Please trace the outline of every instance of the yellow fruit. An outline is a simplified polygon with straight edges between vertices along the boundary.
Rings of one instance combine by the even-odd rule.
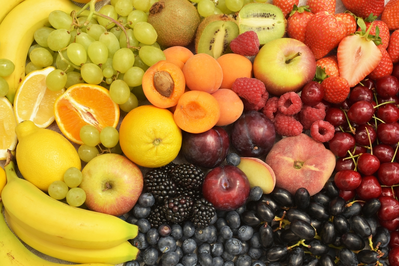
[[[6,183],[6,174],[3,168],[0,167],[0,197],[1,199],[1,194],[2,190],[4,187]]]
[[[48,67],[44,69],[33,71],[26,76],[25,77],[18,88],[14,100],[14,110],[17,121],[19,123],[26,120],[32,120],[39,128],[47,128],[54,120],[54,102],[65,90],[55,91],[47,90],[46,81],[46,76],[56,68],[52,67]]]
[[[75,167],[81,170],[81,162],[75,147],[63,136],[57,132],[49,129],[43,129],[38,127],[31,121],[27,120],[18,124],[16,128],[17,137],[19,142],[16,149],[16,159],[18,167],[23,177],[42,190],[47,192],[49,185],[56,180],[63,180],[63,176],[66,170],[71,167]]]
[[[120,145],[123,152],[131,161],[143,167],[154,168],[163,166],[173,161],[177,156],[180,150],[182,142],[182,134],[180,129],[176,124],[174,120],[173,115],[169,110],[149,105],[143,105],[134,109],[127,114],[121,123],[119,132],[120,140]]]
[[[14,114],[12,105],[11,104],[6,97],[1,97],[0,100],[0,156],[0,160],[6,160],[7,149],[14,150],[17,142],[17,137],[15,133],[15,128],[17,124]]]

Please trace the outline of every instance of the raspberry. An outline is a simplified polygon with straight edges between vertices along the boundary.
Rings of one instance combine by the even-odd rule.
[[[293,115],[301,111],[302,105],[302,101],[300,97],[297,93],[293,92],[287,92],[280,96],[279,100],[278,101],[278,108],[279,112],[285,115]]]
[[[310,129],[310,134],[313,139],[320,142],[327,142],[331,140],[334,136],[335,132],[335,130],[334,126],[327,121],[322,120],[318,120],[314,122],[313,122]]]
[[[278,108],[277,106],[279,98],[277,97],[273,97],[268,99],[263,109],[263,111],[264,115],[268,118],[273,122],[274,122],[276,113],[278,112]]]
[[[248,31],[239,35],[234,39],[230,42],[230,47],[233,52],[244,56],[252,56],[256,55],[259,51],[259,47],[260,45],[258,36],[256,32],[252,31]]]
[[[268,92],[266,90],[265,86],[263,82],[255,78],[250,78],[245,77],[241,78],[237,78],[232,85],[232,89],[239,97],[243,99],[244,107],[245,111],[254,110],[258,111],[264,107],[269,96]]]
[[[289,116],[279,113],[276,114],[274,124],[277,134],[278,134],[282,136],[296,136],[302,133],[303,127],[301,123],[292,116]]]
[[[304,129],[306,130],[310,129],[310,128],[313,123],[314,122],[318,120],[322,120],[325,118],[326,114],[325,108],[326,108],[324,104],[320,102],[315,106],[313,107],[305,105],[299,114],[299,120],[302,124]]]

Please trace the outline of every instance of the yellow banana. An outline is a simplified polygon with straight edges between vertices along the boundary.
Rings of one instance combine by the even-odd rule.
[[[52,243],[82,249],[104,249],[114,247],[124,242],[137,236],[138,231],[138,227],[114,216],[80,208],[73,207],[52,198],[28,181],[20,178],[15,174],[14,163],[11,161],[6,163],[5,167],[7,178],[7,183],[2,191],[1,196],[5,208],[10,215],[28,228],[43,239]]]
[[[3,204],[0,202],[0,254],[0,265],[3,266],[61,266],[66,264],[55,263],[48,261],[36,255],[26,248],[25,246],[8,227],[2,214]],[[114,266],[111,264],[93,263],[91,264],[74,264],[81,266]]]
[[[29,48],[34,40],[34,32],[39,28],[45,25],[48,21],[48,17],[51,12],[55,10],[60,10],[69,13],[74,10],[79,10],[79,7],[74,4],[69,0],[29,0],[21,3],[11,10],[4,19],[0,25],[0,58],[5,58],[11,60],[15,66],[14,72],[9,76],[5,78],[9,86],[9,90],[7,97],[13,104],[15,92],[24,76],[25,76],[25,66]],[[20,0],[6,0],[14,2]]]
[[[9,0],[5,1],[2,1],[0,11],[0,23],[2,22],[5,17],[12,9],[25,0]]]
[[[104,263],[117,264],[136,259],[139,250],[128,241],[126,241],[119,245],[108,249],[80,249],[63,246],[46,241],[38,236],[36,235],[22,224],[15,220],[5,211],[4,213],[7,223],[18,237],[27,244],[40,252],[49,256],[67,261],[78,263]]]

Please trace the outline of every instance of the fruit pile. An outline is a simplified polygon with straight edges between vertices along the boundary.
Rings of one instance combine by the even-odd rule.
[[[69,0],[10,0],[0,11],[0,134],[0,159],[4,161],[5,175],[0,172],[0,207],[3,211],[0,220],[0,243],[0,265],[12,265],[27,261],[28,265],[55,265],[26,250],[21,241],[55,260],[99,266],[117,265],[199,265],[260,266],[273,265],[399,265],[399,160],[397,154],[399,139],[399,0],[341,1],[346,12],[336,12],[337,1],[322,0],[274,0],[270,3],[258,0],[79,0],[79,6]]]

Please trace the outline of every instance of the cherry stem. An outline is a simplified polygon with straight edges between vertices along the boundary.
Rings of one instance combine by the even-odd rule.
[[[354,171],[358,170],[357,169],[357,160],[355,160],[355,155],[354,156],[350,150],[346,151],[350,154],[350,159],[351,157],[354,162],[355,166]],[[360,156],[356,156],[357,157],[361,156],[359,155]]]
[[[345,205],[345,207],[350,207],[355,203],[359,202],[360,203],[365,203],[365,201],[363,200],[354,200],[350,202]]]
[[[387,101],[382,103],[381,103],[374,106],[373,107],[373,108],[377,108],[390,103],[395,103],[395,101]]]
[[[343,112],[348,123],[350,131],[352,134],[355,134],[356,131],[352,126],[350,122],[346,112],[345,110],[341,108],[341,109]]]
[[[394,154],[391,160],[391,162],[393,162],[396,156],[398,149],[399,145],[399,141],[396,146]]]
[[[372,143],[371,140],[369,132],[366,126],[365,129],[367,133],[368,138],[370,146],[370,154],[373,155]]]

